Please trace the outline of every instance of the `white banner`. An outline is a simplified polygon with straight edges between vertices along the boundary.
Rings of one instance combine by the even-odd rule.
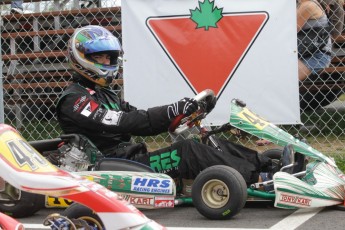
[[[238,98],[245,102],[251,109],[261,116],[276,124],[293,124],[300,123],[296,36],[296,2],[289,0],[146,0],[122,0],[122,22],[124,57],[124,87],[125,99],[135,106],[142,109],[175,102],[185,97],[192,97],[206,88],[212,89],[216,93],[218,100],[216,108],[208,115],[208,123],[215,125],[223,124],[229,120],[231,98]]]

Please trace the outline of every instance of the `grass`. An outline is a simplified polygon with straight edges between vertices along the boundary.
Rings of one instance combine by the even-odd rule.
[[[343,94],[337,99],[340,101],[345,101],[345,94]]]
[[[37,140],[50,139],[58,137],[62,132],[61,128],[59,126],[57,121],[33,121],[23,122],[17,125],[16,124],[16,123],[12,121],[6,120],[5,123],[12,126],[18,130],[24,138],[28,141]]]
[[[338,167],[341,171],[345,173],[345,158],[343,157],[335,156],[335,157],[334,159]]]

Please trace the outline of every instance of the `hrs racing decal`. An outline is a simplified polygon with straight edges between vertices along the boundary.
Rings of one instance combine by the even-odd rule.
[[[131,191],[134,191],[142,193],[152,193],[169,194],[173,193],[173,182],[171,179],[153,178],[137,176],[133,176],[132,179],[131,187]]]
[[[150,156],[150,167],[156,171],[163,173],[166,173],[174,169],[178,169],[181,157],[177,154],[177,150],[173,150],[175,151],[163,153],[159,155]]]

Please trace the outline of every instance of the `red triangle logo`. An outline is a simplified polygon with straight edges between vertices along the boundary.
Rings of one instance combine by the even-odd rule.
[[[207,88],[212,89],[219,98],[240,64],[250,49],[262,29],[268,20],[268,12],[244,12],[242,13],[233,13],[223,14],[221,18],[217,23],[217,27],[210,27],[206,30],[203,28],[198,28],[189,15],[162,17],[149,17],[146,23],[148,27],[155,38],[173,63],[189,86],[196,94]]]

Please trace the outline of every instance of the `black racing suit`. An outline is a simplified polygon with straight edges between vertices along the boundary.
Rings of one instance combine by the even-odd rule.
[[[57,112],[58,120],[63,131],[67,134],[73,133],[82,134],[89,138],[99,149],[105,155],[109,155],[117,157],[123,157],[143,163],[149,166],[158,172],[166,173],[174,178],[194,179],[200,171],[213,165],[227,165],[233,167],[241,173],[248,184],[257,182],[258,178],[259,172],[266,168],[269,162],[262,163],[258,156],[257,152],[240,145],[223,140],[219,140],[223,152],[219,151],[212,147],[192,140],[184,140],[174,143],[169,147],[160,149],[152,152],[146,152],[133,155],[123,155],[119,148],[119,144],[130,141],[131,135],[138,136],[150,136],[159,134],[167,131],[171,121],[168,117],[167,110],[168,105],[151,108],[147,110],[139,110],[125,102],[119,99],[117,95],[111,91],[104,88],[89,88],[80,83],[72,83],[64,92],[57,105]]]

